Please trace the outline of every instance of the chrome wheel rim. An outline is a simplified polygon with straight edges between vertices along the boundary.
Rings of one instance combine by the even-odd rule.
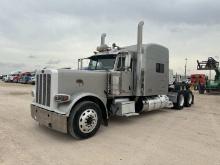
[[[181,94],[179,97],[179,105],[182,107],[184,104],[184,96]]]
[[[192,102],[192,94],[189,94],[189,99],[188,103],[191,104]]]
[[[97,124],[97,122],[98,120],[96,111],[93,109],[87,109],[80,115],[79,122],[79,127],[80,131],[84,133],[88,133],[92,132],[95,128]]]

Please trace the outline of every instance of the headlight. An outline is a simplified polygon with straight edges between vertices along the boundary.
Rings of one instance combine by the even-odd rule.
[[[56,94],[55,97],[55,101],[59,103],[69,102],[70,100],[70,95],[64,94]]]
[[[32,97],[35,97],[35,90],[32,90],[31,93]]]

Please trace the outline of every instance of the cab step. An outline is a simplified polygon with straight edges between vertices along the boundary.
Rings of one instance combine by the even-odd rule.
[[[123,114],[123,116],[128,117],[135,116],[139,115],[139,113],[131,112],[133,113],[129,113]]]

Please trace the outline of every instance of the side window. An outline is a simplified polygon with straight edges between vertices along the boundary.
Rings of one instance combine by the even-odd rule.
[[[159,73],[164,73],[164,64],[160,63],[156,63],[156,72]]]
[[[125,69],[125,57],[119,57],[119,58],[117,66],[117,70],[124,71]]]
[[[96,69],[97,61],[91,60],[89,63],[89,69],[91,70],[95,70]]]
[[[98,61],[96,67],[97,70],[99,70],[103,69],[103,65],[102,61]]]

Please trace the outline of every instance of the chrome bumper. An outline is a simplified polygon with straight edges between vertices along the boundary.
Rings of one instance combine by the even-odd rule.
[[[36,106],[31,104],[31,115],[33,119],[37,121],[41,124],[47,126],[47,127],[63,133],[67,133],[67,117],[63,115],[53,112],[47,110]]]

